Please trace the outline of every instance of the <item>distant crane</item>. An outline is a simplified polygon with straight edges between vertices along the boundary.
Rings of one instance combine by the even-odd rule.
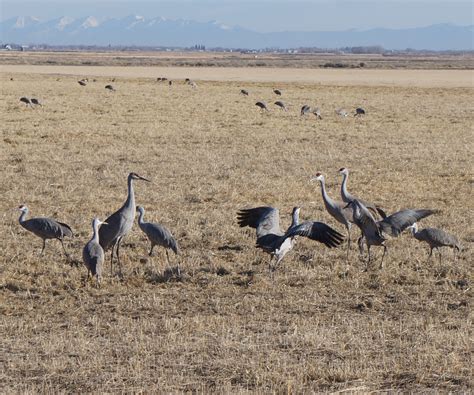
[[[282,101],[278,101],[274,102],[274,104],[282,109],[282,110],[287,111],[288,111],[288,110],[284,102]]]
[[[78,81],[78,84],[82,86],[86,86],[88,81],[87,79],[82,79]]]
[[[245,89],[241,89],[240,92],[241,94],[245,96],[249,96],[249,92],[246,90]]]
[[[336,201],[330,198],[326,191],[325,184],[325,179],[323,175],[319,172],[310,180],[312,181],[316,180],[320,182],[323,201],[326,209],[331,216],[346,227],[348,235],[347,256],[349,255],[350,246],[351,238],[351,228],[353,220],[353,216],[351,208],[347,208],[345,203]]]
[[[267,106],[265,102],[261,101],[259,101],[254,104],[260,108],[260,109],[268,112],[269,111]]]
[[[169,80],[168,84],[170,88],[173,84],[173,81],[171,80]]]
[[[336,114],[342,117],[346,117],[348,116],[348,112],[344,109],[342,108],[340,108],[335,110]]]
[[[311,112],[311,107],[308,105],[303,105],[301,108],[300,115],[302,116],[310,112]]]
[[[276,95],[281,96],[282,94],[282,92],[278,89],[273,89],[273,91]]]
[[[367,202],[355,197],[348,192],[347,187],[347,183],[349,175],[349,169],[345,168],[340,168],[339,171],[340,174],[343,175],[343,180],[341,186],[341,197],[344,203],[349,203],[354,200],[358,200],[367,208],[372,211],[376,215],[380,215],[383,219],[387,216],[384,210],[374,204]]]
[[[437,211],[426,209],[408,209],[399,211],[377,222],[367,208],[359,200],[354,200],[346,206],[353,210],[353,216],[354,222],[360,229],[363,235],[359,238],[358,243],[360,252],[363,253],[363,243],[366,243],[368,250],[368,259],[366,262],[366,270],[371,259],[370,252],[371,245],[384,246],[384,251],[379,268],[383,268],[383,260],[387,250],[385,243],[386,239],[385,234],[393,237],[397,237],[406,229],[419,220],[435,213]]]
[[[120,272],[122,273],[119,250],[122,239],[129,233],[132,228],[135,217],[135,198],[133,186],[133,180],[143,180],[147,182],[151,181],[133,172],[128,175],[127,181],[128,189],[128,195],[126,200],[122,207],[106,219],[105,224],[99,228],[99,242],[104,251],[111,247],[111,275],[113,268],[113,262],[114,250],[116,247],[116,254]]]
[[[145,210],[142,206],[137,206],[136,209],[139,213],[138,222],[140,228],[145,234],[150,241],[151,245],[149,256],[152,256],[153,250],[155,246],[161,246],[165,248],[166,255],[168,264],[170,267],[170,263],[168,250],[171,249],[178,256],[178,244],[176,240],[168,229],[162,225],[157,223],[144,222],[143,218]],[[180,275],[180,270],[178,264],[178,275]]]
[[[69,225],[55,220],[51,218],[41,217],[33,218],[26,220],[29,210],[26,205],[22,205],[17,208],[22,212],[19,218],[19,222],[22,227],[39,237],[43,240],[43,246],[40,255],[42,255],[45,249],[47,239],[56,239],[60,241],[67,259],[69,256],[65,248],[63,241],[64,237],[73,237],[73,232]]]
[[[88,271],[88,279],[92,274],[92,277],[96,277],[97,284],[99,287],[102,279],[102,269],[104,261],[105,255],[104,251],[102,247],[99,242],[99,226],[107,223],[101,221],[97,218],[94,218],[92,222],[93,234],[92,238],[89,241],[83,248],[83,261]]]
[[[25,103],[26,106],[28,106],[32,107],[32,103],[30,98],[26,97],[21,97],[19,100],[20,102]]]
[[[461,250],[461,246],[456,236],[450,234],[440,229],[434,228],[427,228],[419,230],[416,222],[413,225],[409,227],[412,234],[416,239],[422,242],[426,242],[430,248],[428,259],[430,259],[433,253],[433,249],[438,249],[439,254],[440,265],[442,256],[441,254],[440,247],[448,247],[453,248],[455,258],[456,256],[456,249],[458,252]]]
[[[319,222],[309,221],[299,224],[299,217],[300,207],[294,207],[292,213],[292,222],[286,232],[282,231],[279,223],[280,219],[278,209],[268,206],[247,209],[242,209],[237,213],[239,226],[244,227],[248,226],[256,229],[257,242],[256,247],[261,249],[271,255],[269,266],[270,271],[274,272],[281,261],[284,257],[293,247],[297,236],[303,236],[322,243],[329,248],[336,247],[341,244],[344,236],[326,224]],[[276,263],[272,266],[273,258],[276,258]]]
[[[38,99],[34,98],[31,98],[30,100],[32,104],[39,106],[43,107],[42,106],[42,104]]]
[[[366,114],[366,111],[362,108],[358,107],[360,108],[356,108],[354,116],[361,116]]]
[[[316,117],[317,118],[321,120],[322,119],[321,112],[319,108],[316,108],[312,110],[312,112]]]
[[[115,88],[111,85],[106,85],[105,88],[106,89],[110,91],[115,91]]]

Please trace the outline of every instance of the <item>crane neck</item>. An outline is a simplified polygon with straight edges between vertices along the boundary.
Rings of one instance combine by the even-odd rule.
[[[143,219],[144,215],[144,211],[142,210],[138,210],[138,223],[139,225],[143,225],[144,223]]]
[[[299,225],[299,210],[295,210],[292,215],[292,222],[291,227],[294,227]]]
[[[343,178],[341,186],[341,195],[343,199],[344,200],[347,196],[348,198],[349,194],[347,190],[347,186],[348,176],[345,172],[343,175]]]
[[[320,180],[320,183],[323,200],[324,200],[325,204],[333,205],[334,203],[330,197],[328,195],[326,191],[324,178]]]
[[[93,223],[93,235],[91,241],[96,241],[94,242],[99,243],[99,226],[98,222],[94,220]]]
[[[20,224],[24,222],[26,219],[27,213],[28,215],[28,210],[23,210],[25,211],[22,211],[19,218],[19,222]]]
[[[135,200],[133,184],[133,178],[129,176],[128,179],[128,194],[127,199],[125,203],[125,206],[129,207],[132,206],[135,210]]]

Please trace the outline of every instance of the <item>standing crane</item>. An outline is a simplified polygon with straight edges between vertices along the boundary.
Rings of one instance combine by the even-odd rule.
[[[106,85],[105,88],[106,89],[113,92],[115,91],[115,89],[112,85],[108,84],[110,85]]]
[[[356,108],[354,116],[361,116],[366,114],[366,111],[362,108],[358,107],[360,108]]]
[[[311,107],[308,105],[304,105],[301,107],[300,114],[302,116],[310,112],[311,112]]]
[[[261,101],[259,101],[255,103],[256,106],[260,108],[260,109],[265,111],[269,111],[267,106],[265,102]]]
[[[284,102],[282,101],[278,101],[274,102],[274,104],[282,109],[282,110],[287,111],[288,111],[286,106]]]
[[[347,111],[345,109],[341,108],[335,110],[336,114],[342,117],[347,117],[348,115]]]
[[[336,201],[330,198],[326,191],[325,184],[325,179],[323,175],[319,172],[310,180],[312,181],[316,180],[320,182],[323,201],[326,209],[331,216],[346,227],[348,235],[347,256],[348,256],[350,248],[351,236],[351,229],[353,218],[352,210],[346,206],[343,202]]]
[[[240,91],[240,95],[241,94],[245,96],[249,96],[249,92],[245,89],[241,89]]]
[[[276,95],[281,96],[282,94],[282,92],[278,89],[273,89],[273,91]]]
[[[363,254],[363,243],[366,243],[368,250],[368,259],[366,262],[366,271],[371,260],[370,251],[370,247],[374,245],[384,247],[384,250],[379,268],[383,268],[383,260],[387,250],[385,243],[386,239],[385,234],[393,237],[397,237],[406,229],[419,220],[435,213],[437,211],[425,209],[408,209],[399,211],[377,222],[374,218],[369,210],[358,200],[354,200],[345,207],[353,209],[353,219],[355,224],[360,228],[362,235],[358,240],[359,249],[361,254]]]
[[[40,255],[42,255],[45,249],[47,239],[56,239],[60,241],[67,259],[69,256],[65,248],[63,241],[64,237],[73,237],[73,233],[71,227],[64,223],[55,220],[51,218],[41,217],[33,218],[26,220],[29,210],[26,205],[22,205],[17,208],[22,212],[19,218],[19,222],[22,227],[39,237],[43,240],[43,246]]]
[[[26,106],[28,106],[32,107],[32,103],[30,98],[26,97],[21,97],[19,100],[20,102],[25,103]]]
[[[384,210],[374,204],[367,202],[355,197],[348,192],[347,187],[347,183],[349,175],[349,169],[345,168],[342,168],[338,170],[340,174],[343,175],[343,178],[341,186],[341,197],[344,203],[349,203],[356,199],[362,203],[362,204],[376,215],[379,214],[383,219],[387,216]]]
[[[461,250],[461,246],[456,236],[450,234],[440,229],[434,228],[426,228],[418,231],[418,226],[416,222],[411,226],[409,228],[413,236],[418,240],[422,242],[425,242],[429,245],[430,249],[428,260],[430,259],[433,253],[433,249],[437,249],[439,254],[440,265],[442,256],[439,248],[444,246],[453,248],[455,258],[456,256],[456,250],[459,251]]]
[[[162,225],[157,223],[144,222],[143,218],[145,210],[142,206],[137,206],[136,209],[139,213],[138,222],[140,228],[145,234],[150,241],[151,245],[149,256],[152,256],[153,250],[155,246],[161,246],[165,248],[168,265],[170,267],[170,263],[168,250],[171,249],[178,256],[178,244],[176,240],[168,229]],[[180,275],[180,270],[178,264],[178,275]]]
[[[133,185],[133,180],[142,180],[147,182],[151,181],[133,172],[128,175],[127,181],[128,189],[128,195],[126,200],[122,207],[107,218],[104,225],[99,228],[99,242],[104,251],[111,247],[111,275],[113,268],[113,263],[114,249],[116,249],[116,255],[119,266],[120,275],[122,273],[119,250],[122,239],[129,233],[133,225],[135,217],[135,199]]]
[[[89,241],[83,248],[83,261],[88,271],[87,279],[91,276],[96,277],[97,285],[99,287],[102,279],[102,269],[104,261],[105,254],[103,249],[99,242],[99,226],[102,224],[108,224],[105,222],[101,222],[98,218],[94,218],[92,222],[93,234],[92,238]]]
[[[248,226],[256,229],[257,242],[255,246],[270,254],[269,271],[274,272],[281,261],[288,252],[293,248],[297,236],[303,236],[322,243],[329,248],[336,247],[341,244],[344,236],[329,226],[320,222],[309,221],[299,224],[299,217],[300,207],[294,207],[292,213],[292,222],[286,232],[282,231],[279,223],[280,219],[278,209],[268,206],[249,209],[243,209],[238,212],[238,223],[240,227],[244,227]],[[276,258],[276,263],[272,266],[273,258]]]

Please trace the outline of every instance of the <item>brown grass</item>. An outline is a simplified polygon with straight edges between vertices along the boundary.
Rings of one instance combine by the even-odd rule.
[[[258,100],[274,101],[271,83],[200,82],[196,91],[181,83],[169,88],[146,79],[118,78],[114,94],[103,89],[109,78],[102,77],[83,88],[78,85],[74,76],[57,77],[32,74],[1,74],[2,135],[0,145],[1,184],[0,253],[1,392],[126,392],[155,391],[284,392],[402,390],[470,391],[472,280],[473,204],[472,139],[473,112],[471,88],[438,88],[363,86],[328,86],[278,83],[291,112],[260,113],[253,103]],[[443,262],[426,262],[428,248],[407,235],[390,242],[386,268],[363,271],[357,252],[352,250],[347,277],[343,249],[329,250],[303,239],[285,259],[272,282],[267,271],[268,257],[254,248],[254,232],[236,227],[236,209],[270,203],[281,209],[283,226],[289,223],[291,207],[302,204],[302,218],[322,220],[343,231],[324,210],[318,188],[308,178],[318,170],[326,174],[332,196],[337,197],[341,165],[351,168],[350,191],[376,202],[391,212],[407,207],[442,209],[441,213],[422,221],[422,226],[436,226],[458,235],[465,249],[454,263],[451,251],[443,251]],[[146,219],[159,221],[171,228],[181,244],[182,281],[167,275],[163,251],[151,259],[146,256],[148,244],[136,226],[121,249],[126,273],[124,282],[106,275],[101,290],[85,283],[86,269],[65,264],[59,243],[50,240],[44,257],[37,256],[42,242],[19,226],[15,206],[28,203],[33,216],[49,215],[71,224],[77,236],[66,244],[78,263],[82,247],[91,235],[90,221],[95,215],[104,218],[123,203],[126,193],[126,174],[132,170],[152,179],[153,184],[136,183],[136,199],[147,211]],[[306,102],[322,107],[323,121],[298,116],[299,107]],[[351,110],[360,105],[367,109],[367,117],[339,119],[333,112],[338,106]],[[23,95],[40,97],[45,103],[42,109],[26,109],[17,99]],[[242,86],[252,91],[248,99],[237,94]]]

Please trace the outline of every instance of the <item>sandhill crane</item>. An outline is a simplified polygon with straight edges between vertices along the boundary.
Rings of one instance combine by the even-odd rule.
[[[61,243],[66,257],[70,258],[65,248],[63,241],[64,237],[73,237],[72,229],[66,224],[55,220],[51,218],[41,217],[33,218],[26,220],[29,210],[26,205],[21,205],[18,209],[22,212],[19,218],[19,222],[22,227],[39,237],[43,240],[43,246],[40,255],[42,255],[45,249],[47,239],[58,239]]]
[[[25,103],[26,106],[28,106],[32,107],[32,103],[30,98],[26,97],[21,97],[19,100],[20,102]]]
[[[366,114],[365,110],[364,109],[359,107],[360,108],[356,108],[354,116],[361,116]]]
[[[365,201],[361,199],[357,198],[350,194],[347,190],[347,183],[349,175],[349,169],[345,168],[342,168],[338,170],[340,174],[343,175],[343,178],[341,186],[341,197],[344,203],[349,203],[356,199],[360,201],[365,207],[372,211],[376,215],[380,215],[383,219],[387,216],[384,210],[374,204]]]
[[[370,246],[374,245],[383,246],[384,250],[379,268],[383,268],[383,259],[387,250],[385,243],[386,239],[385,235],[397,237],[406,229],[417,221],[435,213],[437,211],[426,209],[410,209],[402,210],[384,218],[380,221],[376,221],[368,209],[358,200],[354,200],[346,206],[353,210],[353,216],[354,222],[360,229],[363,235],[359,238],[358,243],[361,254],[363,253],[363,243],[365,242],[368,248],[368,259],[366,263],[366,270],[370,260]]]
[[[116,255],[119,266],[120,274],[122,273],[121,264],[119,254],[119,250],[122,239],[128,234],[132,227],[135,217],[135,198],[133,186],[133,180],[143,180],[147,182],[151,181],[133,172],[128,175],[127,181],[128,189],[128,195],[126,200],[122,207],[106,219],[105,224],[99,228],[99,242],[103,249],[106,250],[111,247],[111,274],[113,269],[113,262],[114,250],[116,247]]]
[[[105,88],[106,89],[110,91],[115,91],[115,88],[111,85],[106,85]]]
[[[86,80],[88,79],[84,79],[77,81],[79,85],[84,86],[86,86],[88,81]]]
[[[336,247],[341,244],[344,236],[329,226],[321,222],[309,221],[299,224],[299,217],[300,207],[294,207],[292,214],[292,222],[286,232],[282,231],[279,223],[280,219],[278,209],[268,206],[248,209],[243,209],[238,212],[238,223],[240,227],[248,226],[256,229],[257,242],[256,247],[261,249],[271,255],[269,266],[271,272],[275,271],[278,265],[284,257],[293,247],[297,236],[303,236],[322,243],[329,248]],[[276,258],[276,263],[272,265],[273,258]]]
[[[168,229],[162,225],[157,223],[144,222],[143,218],[145,210],[142,206],[137,206],[136,209],[139,213],[138,222],[140,228],[145,234],[150,241],[151,245],[149,256],[152,256],[154,246],[161,246],[165,248],[168,265],[170,267],[170,263],[168,250],[171,249],[178,256],[178,245],[176,240]],[[178,264],[178,275],[180,275],[180,270]]]
[[[169,80],[168,84],[170,88],[172,86],[173,82],[172,80]]]
[[[103,249],[99,242],[99,226],[107,223],[101,221],[97,218],[94,218],[92,222],[93,233],[92,237],[84,247],[83,250],[83,261],[88,271],[88,279],[92,274],[92,277],[96,277],[97,284],[99,287],[102,279],[102,269],[104,261],[105,254]]]
[[[353,220],[353,214],[351,209],[346,207],[346,204],[342,202],[336,201],[330,198],[326,191],[325,184],[325,179],[323,175],[318,172],[311,180],[312,181],[316,180],[320,182],[322,196],[324,203],[326,209],[331,216],[346,227],[348,235],[347,256],[348,256],[350,248],[351,236],[351,228]]]
[[[185,78],[185,83],[189,83],[191,80],[189,78]]]
[[[160,81],[166,81],[169,79],[165,77],[164,77],[160,79],[162,80]]]
[[[278,89],[273,89],[273,91],[276,95],[281,96],[282,94],[282,92]]]
[[[274,102],[274,104],[282,109],[282,110],[287,111],[288,111],[286,106],[284,102],[282,101],[278,101]]]
[[[157,79],[158,82],[161,82],[162,80],[161,76],[160,78],[159,76]]]
[[[193,89],[196,89],[197,88],[197,84],[193,81],[189,81],[188,85],[189,84]]]
[[[308,105],[303,105],[301,108],[300,115],[302,116],[310,112],[311,112],[311,107]]]
[[[241,94],[245,96],[249,96],[249,92],[247,90],[243,89],[240,90],[240,94]]]
[[[38,99],[34,98],[31,98],[30,100],[32,104],[39,106],[43,107],[42,106],[42,104]]]
[[[254,104],[260,108],[260,109],[265,111],[269,111],[266,103],[262,101],[259,101]]]
[[[316,108],[311,111],[316,117],[317,118],[321,120],[322,119],[321,112],[319,108]]]
[[[340,108],[335,110],[336,114],[342,117],[346,117],[348,116],[348,112],[344,109],[342,108]]]
[[[444,246],[453,248],[455,258],[456,256],[456,250],[459,251],[461,250],[461,246],[456,236],[450,234],[440,229],[434,228],[427,228],[419,230],[416,222],[413,225],[409,227],[413,236],[420,241],[425,242],[429,245],[430,249],[428,260],[430,259],[435,248],[438,250],[440,263],[441,265],[441,260],[442,256],[439,248]]]

